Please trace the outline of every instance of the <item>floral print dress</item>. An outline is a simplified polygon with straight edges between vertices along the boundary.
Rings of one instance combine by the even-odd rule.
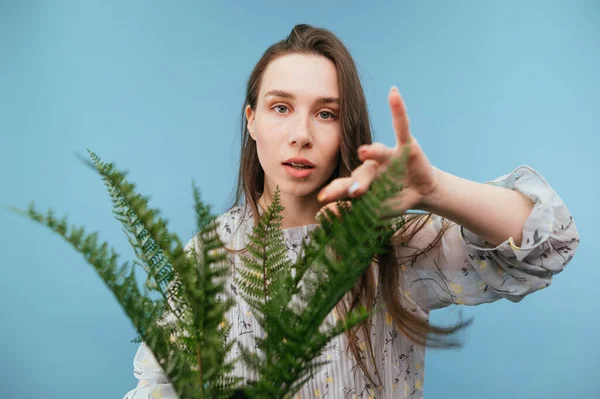
[[[453,304],[476,305],[505,298],[513,302],[519,302],[527,295],[549,286],[554,275],[559,274],[571,260],[579,244],[579,235],[571,214],[559,196],[539,173],[527,166],[520,166],[511,172],[486,183],[519,191],[534,201],[535,205],[524,225],[521,246],[516,246],[511,237],[495,247],[461,226],[451,223],[438,244],[424,252],[411,263],[398,265],[403,271],[400,283],[404,294],[403,305],[424,319],[428,319],[430,311]],[[306,399],[310,398],[413,399],[423,398],[425,348],[410,342],[393,327],[391,318],[385,309],[372,317],[371,340],[379,378],[375,377],[376,386],[370,384],[354,360],[354,356],[345,350],[347,343],[345,334],[338,336],[327,345],[319,358],[330,362],[315,373],[295,397]],[[171,385],[147,346],[141,343],[134,359],[134,376],[139,380],[136,388],[126,394],[124,399],[176,399]],[[236,206],[218,217],[220,224],[219,235],[228,248],[239,249],[244,248],[254,225],[249,207]],[[228,292],[237,300],[226,316],[232,325],[230,336],[248,348],[254,348],[254,338],[263,334],[249,307],[237,294],[237,287],[231,282]],[[435,214],[406,246],[395,248],[400,259],[428,246],[440,230],[445,220]],[[303,240],[309,240],[309,232],[316,228],[317,224],[282,229],[289,258],[293,262],[298,257]],[[235,374],[250,379],[256,377],[239,362],[234,370]],[[236,254],[228,254],[233,276],[241,258]],[[338,316],[334,309],[328,317],[327,322],[335,322]],[[197,246],[193,237],[185,248],[189,251]],[[361,352],[365,350],[366,341],[359,339],[358,346]],[[230,359],[238,355],[235,345],[229,355]],[[377,292],[376,301],[383,301]]]

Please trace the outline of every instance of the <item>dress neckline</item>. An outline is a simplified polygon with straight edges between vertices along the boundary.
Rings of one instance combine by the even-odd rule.
[[[292,241],[300,241],[304,238],[307,238],[309,233],[317,228],[319,225],[318,223],[309,224],[285,228],[282,228],[281,231],[285,239]],[[251,211],[250,207],[244,204],[244,206],[247,210],[249,216],[248,220],[252,223]],[[257,203],[257,207],[260,215],[263,213],[263,209],[260,204]]]

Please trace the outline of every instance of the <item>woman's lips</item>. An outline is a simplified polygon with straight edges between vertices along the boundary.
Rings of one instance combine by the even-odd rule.
[[[299,178],[305,178],[311,175],[314,170],[314,168],[309,168],[303,169],[295,168],[291,166],[284,164],[283,165],[286,170],[292,177]]]

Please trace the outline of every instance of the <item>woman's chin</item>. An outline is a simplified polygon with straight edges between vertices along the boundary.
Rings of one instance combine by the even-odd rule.
[[[301,197],[305,197],[311,195],[316,196],[322,185],[317,184],[314,182],[310,182],[283,182],[279,183],[280,195],[292,196]]]

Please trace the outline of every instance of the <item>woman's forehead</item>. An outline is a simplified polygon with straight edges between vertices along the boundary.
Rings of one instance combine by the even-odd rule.
[[[337,73],[334,63],[322,56],[316,55],[292,54],[277,58],[270,63],[264,73],[259,95],[262,97],[275,95],[285,93],[290,94],[299,100],[303,99],[312,100],[320,98],[339,98],[339,93]]]

